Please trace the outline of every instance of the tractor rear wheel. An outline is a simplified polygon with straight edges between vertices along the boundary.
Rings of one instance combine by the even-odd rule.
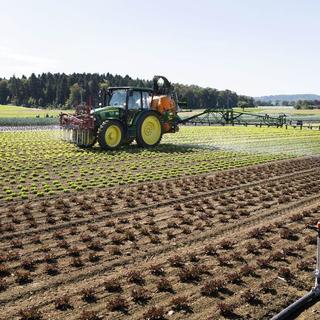
[[[103,122],[99,129],[98,136],[98,142],[102,149],[107,150],[112,150],[118,148],[123,142],[124,133],[123,132],[123,126],[121,122],[116,120],[105,120],[107,121]]]
[[[148,111],[139,118],[137,122],[137,126],[136,140],[138,145],[142,147],[149,147],[157,145],[160,141],[162,137],[162,126],[159,115],[153,111]]]

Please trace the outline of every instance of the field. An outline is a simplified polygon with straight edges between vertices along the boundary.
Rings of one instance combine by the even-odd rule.
[[[59,113],[63,110],[53,109],[46,109],[30,108],[18,106],[6,105],[0,105],[0,117],[5,118],[32,118],[37,116],[42,117],[46,117],[46,115],[55,117],[59,115]],[[67,111],[72,111],[70,110],[64,110]]]
[[[161,145],[153,149],[143,150],[134,145],[116,152],[102,152],[97,146],[91,150],[82,150],[60,140],[58,130],[0,132],[0,291],[1,319],[66,319],[268,319],[290,303],[307,292],[313,285],[312,271],[315,263],[315,235],[304,227],[306,223],[316,223],[320,213],[320,131],[290,129],[231,127],[182,127],[179,133],[165,136]],[[317,314],[309,312],[306,319],[317,319]]]
[[[57,110],[30,108],[17,106],[7,105],[0,105],[0,127],[25,126],[50,125],[57,125],[59,121],[58,120],[58,115],[63,110]],[[64,112],[68,112],[72,110],[66,110]]]

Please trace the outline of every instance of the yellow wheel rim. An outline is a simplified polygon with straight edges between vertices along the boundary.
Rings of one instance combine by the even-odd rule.
[[[116,125],[112,125],[108,127],[105,133],[105,139],[107,146],[111,147],[115,147],[119,145],[121,140],[121,129]]]
[[[153,145],[156,144],[159,140],[161,136],[161,125],[159,119],[155,116],[151,115],[147,117],[146,117],[142,124],[141,128],[141,132],[142,138],[145,143],[149,145]]]

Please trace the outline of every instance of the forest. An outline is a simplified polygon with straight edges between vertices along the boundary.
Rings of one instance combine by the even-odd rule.
[[[62,73],[43,73],[39,75],[32,74],[28,77],[24,76],[20,77],[13,76],[8,79],[0,78],[0,104],[11,104],[21,106],[47,108],[70,108],[82,101],[87,102],[90,96],[95,107],[99,102],[99,89],[111,86],[123,86],[152,87],[152,80],[134,79],[129,76],[114,75],[109,73],[100,74],[96,73],[74,73],[69,75]],[[189,108],[231,108],[239,106],[244,107],[254,107],[254,102],[253,98],[241,95],[229,90],[219,90],[212,88],[205,88],[195,85],[174,84],[179,101],[183,102]]]

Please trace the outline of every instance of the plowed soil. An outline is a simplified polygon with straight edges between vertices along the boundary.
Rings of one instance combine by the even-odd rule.
[[[313,272],[315,261],[315,234],[304,226],[309,223],[314,223],[320,218],[320,156],[280,161],[202,175],[86,192],[40,200],[0,203],[0,301],[1,319],[21,319],[21,314],[29,308],[35,317],[37,312],[45,319],[269,319],[290,303],[310,290],[313,284]]]

